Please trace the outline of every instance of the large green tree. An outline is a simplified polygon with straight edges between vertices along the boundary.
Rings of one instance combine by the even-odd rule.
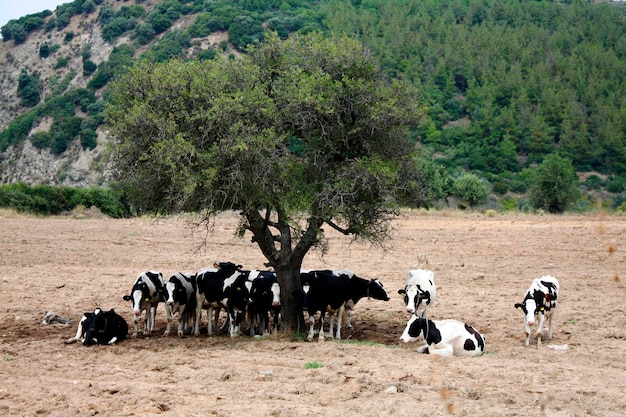
[[[250,233],[278,277],[282,289],[284,322],[294,330],[301,324],[301,308],[297,293],[300,288],[299,273],[304,256],[311,248],[324,246],[323,225],[347,234],[381,243],[390,230],[389,222],[396,213],[395,192],[399,185],[397,173],[404,157],[414,148],[407,131],[416,124],[420,115],[415,91],[405,83],[385,79],[368,51],[359,43],[346,37],[328,39],[319,34],[297,36],[283,41],[274,34],[268,34],[263,43],[241,58],[139,65],[115,83],[106,119],[113,135],[112,162],[116,173],[139,209],[172,212],[183,210],[203,211],[206,222],[218,211],[236,209],[241,215],[240,234]]]

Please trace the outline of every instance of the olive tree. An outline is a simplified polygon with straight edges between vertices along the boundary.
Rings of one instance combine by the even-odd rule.
[[[296,294],[300,288],[299,273],[304,256],[311,248],[324,248],[324,226],[348,235],[382,243],[390,230],[390,221],[397,212],[394,195],[398,187],[397,174],[401,159],[412,149],[407,130],[416,125],[421,111],[416,104],[417,93],[406,84],[385,79],[368,51],[358,42],[345,37],[328,39],[319,34],[297,36],[284,41],[269,33],[262,44],[237,60],[219,58],[209,61],[171,61],[166,63],[137,65],[115,83],[106,117],[112,135],[111,162],[116,176],[138,209],[170,213],[182,210],[204,213],[203,219],[208,223],[218,211],[235,210],[241,214],[239,236],[249,233],[277,274],[283,299],[283,318],[287,326],[297,330],[302,318],[300,301]]]

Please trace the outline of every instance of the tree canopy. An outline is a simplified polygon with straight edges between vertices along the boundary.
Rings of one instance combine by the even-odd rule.
[[[414,146],[408,131],[420,121],[421,109],[416,105],[417,92],[408,84],[384,78],[370,53],[357,41],[344,37],[326,38],[319,34],[295,36],[283,41],[275,34],[268,34],[262,44],[240,59],[219,58],[209,61],[171,61],[160,64],[138,64],[114,84],[106,116],[113,138],[111,161],[116,175],[139,210],[170,212],[182,210],[204,211],[207,221],[214,212],[233,209],[241,213],[241,235],[249,232],[277,274],[284,293],[284,320],[295,330],[301,317],[296,292],[299,288],[299,272],[304,256],[312,248],[324,244],[323,225],[347,234],[381,243],[389,231],[389,221],[396,212],[396,191],[402,188],[399,174]]]

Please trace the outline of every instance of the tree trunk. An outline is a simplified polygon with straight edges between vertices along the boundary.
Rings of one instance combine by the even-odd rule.
[[[281,289],[282,320],[285,330],[290,330],[296,333],[304,332],[304,322],[302,308],[302,300],[300,280],[300,261],[295,265],[284,265],[276,269],[276,273],[278,278]]]

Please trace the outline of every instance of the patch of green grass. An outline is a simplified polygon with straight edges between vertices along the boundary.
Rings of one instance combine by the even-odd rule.
[[[316,369],[324,367],[324,365],[323,364],[319,362],[314,361],[312,362],[306,362],[304,366],[305,369]]]

